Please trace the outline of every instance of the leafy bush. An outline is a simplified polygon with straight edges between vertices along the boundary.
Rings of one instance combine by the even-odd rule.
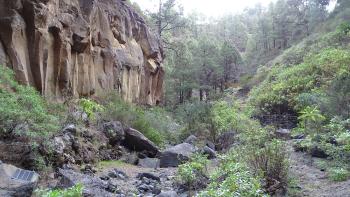
[[[181,134],[180,138],[184,139],[190,135],[191,134],[193,134],[199,137],[202,136],[208,136],[210,131],[212,130],[212,120],[210,115],[211,113],[212,105],[211,103],[199,102],[187,102],[177,107],[175,111],[175,116],[178,121],[183,125],[184,125],[183,133]]]
[[[34,138],[38,139],[47,136],[52,133],[58,131],[59,125],[58,117],[49,114],[48,105],[33,87],[20,85],[14,80],[14,76],[12,71],[6,67],[0,66],[0,137],[11,137],[18,136]]]
[[[177,177],[180,183],[186,185],[191,192],[192,189],[196,190],[206,186],[205,184],[206,184],[207,168],[208,161],[205,155],[196,154],[194,155],[193,155],[189,162],[187,162],[179,166],[177,174],[178,177]]]
[[[248,164],[252,167],[252,171],[257,175],[261,175],[264,179],[264,186],[267,191],[272,193],[275,192],[273,187],[277,184],[281,188],[286,188],[288,184],[288,165],[286,149],[284,143],[278,140],[272,140],[271,142],[267,142],[264,147],[259,149],[253,148],[249,149],[247,154],[245,153]]]
[[[83,185],[79,184],[76,185],[70,188],[66,189],[45,190],[36,190],[34,196],[37,197],[82,197],[83,195]]]
[[[222,160],[219,167],[211,176],[211,181],[208,187],[204,191],[200,192],[198,196],[203,197],[225,197],[238,196],[257,197],[268,196],[264,192],[261,186],[259,177],[254,176],[251,172],[247,166],[239,162],[236,155],[230,154],[221,158]]]
[[[256,88],[251,91],[250,103],[257,108],[256,113],[269,114],[274,113],[279,106],[287,106],[287,109],[281,109],[280,111],[292,110],[296,111],[300,111],[303,106],[298,99],[303,93],[326,92],[332,82],[340,76],[347,70],[349,70],[350,60],[350,54],[348,50],[334,49],[325,49],[318,53],[319,54],[309,56],[304,59],[304,63],[290,67],[284,66],[276,66],[272,68],[267,78]]]
[[[134,105],[126,102],[122,100],[119,95],[111,94],[104,98],[103,105],[105,109],[102,114],[102,118],[105,120],[117,120],[128,126],[132,127],[142,132],[145,136],[158,145],[163,145],[166,139],[170,141],[174,141],[178,138],[176,136],[181,127],[171,117],[166,111],[157,107],[149,108]]]
[[[95,119],[95,113],[100,112],[101,112],[105,109],[103,107],[94,101],[93,101],[89,99],[83,98],[81,99],[80,99],[79,103],[83,110],[88,116],[91,119]]]
[[[330,168],[329,175],[330,179],[334,181],[343,181],[347,180],[350,176],[350,175],[349,171],[343,168],[332,168],[331,170]]]

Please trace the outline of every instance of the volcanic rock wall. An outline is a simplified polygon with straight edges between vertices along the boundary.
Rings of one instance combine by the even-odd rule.
[[[119,92],[126,101],[137,103],[154,105],[161,101],[164,72],[162,65],[163,53],[159,40],[149,29],[142,18],[131,8],[121,0],[0,0],[0,64],[5,64],[14,70],[17,80],[24,84],[32,85],[46,97],[62,101],[67,96],[79,97],[83,96],[102,95],[113,90]]]

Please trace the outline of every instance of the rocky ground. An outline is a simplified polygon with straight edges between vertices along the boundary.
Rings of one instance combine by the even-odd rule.
[[[157,196],[161,197],[184,196],[188,196],[186,189],[178,182],[176,177],[177,167],[182,163],[190,158],[192,154],[197,152],[206,153],[209,159],[216,159],[215,144],[208,142],[201,146],[196,146],[197,137],[191,135],[183,142],[174,146],[169,146],[165,149],[161,149],[148,139],[140,132],[132,128],[126,127],[116,120],[110,122],[104,122],[95,127],[83,127],[73,124],[69,124],[64,127],[61,132],[49,139],[49,143],[42,144],[40,148],[43,155],[47,155],[54,167],[52,172],[46,172],[42,171],[40,179],[24,181],[12,179],[16,168],[6,163],[14,164],[18,167],[25,169],[30,169],[23,165],[24,162],[17,163],[11,160],[4,160],[4,164],[0,164],[0,175],[2,182],[0,186],[0,192],[1,196],[19,196],[23,197],[30,196],[32,191],[38,186],[41,188],[69,188],[79,183],[83,185],[84,189],[84,196],[108,197],[111,196],[123,197],[134,196]],[[18,148],[18,158],[24,158],[31,154],[30,150],[26,155],[21,154],[21,146],[17,147],[16,144],[11,144],[14,150]],[[7,143],[2,147],[8,147]]]
[[[302,152],[295,152],[292,147],[291,142],[288,142],[288,147],[290,155],[290,166],[291,164],[290,172],[291,176],[296,179],[297,183],[297,190],[299,190],[295,195],[299,197],[335,197],[350,197],[350,180],[342,182],[337,182],[331,181],[328,177],[327,173],[318,168],[314,164],[314,158],[307,154]]]

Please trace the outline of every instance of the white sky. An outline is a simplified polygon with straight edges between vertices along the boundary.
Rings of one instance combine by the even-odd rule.
[[[251,7],[257,4],[257,3],[261,3],[262,5],[267,6],[270,2],[274,2],[277,0],[176,0],[183,5],[185,13],[189,13],[195,10],[196,11],[204,14],[207,16],[217,17],[229,13],[238,13],[242,11],[247,7]],[[149,10],[153,10],[157,8],[157,4],[160,0],[131,0],[132,2],[136,2],[140,5],[142,9]]]

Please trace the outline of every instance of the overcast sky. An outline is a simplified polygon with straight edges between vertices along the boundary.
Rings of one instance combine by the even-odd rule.
[[[263,5],[267,5],[271,2],[275,2],[277,0],[176,0],[181,4],[182,4],[185,10],[185,13],[189,13],[195,10],[196,11],[204,14],[208,16],[214,16],[212,17],[220,16],[227,13],[236,13],[241,12],[244,8],[253,6],[260,2]],[[131,0],[132,2],[136,2],[144,9],[153,10],[157,7],[157,3],[160,0]]]

